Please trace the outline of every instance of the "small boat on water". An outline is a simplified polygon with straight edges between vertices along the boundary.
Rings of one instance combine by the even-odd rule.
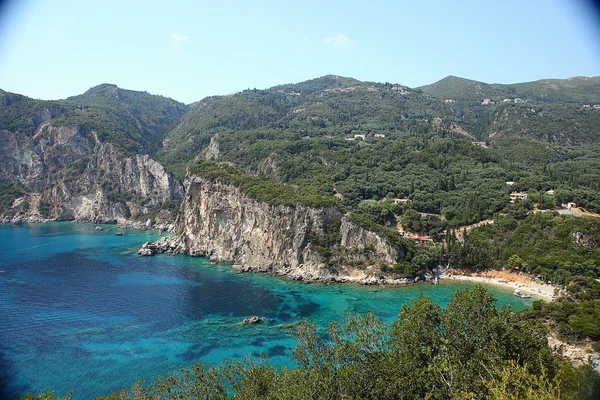
[[[518,289],[514,291],[514,295],[520,298],[531,298],[531,295],[526,293],[523,293]]]

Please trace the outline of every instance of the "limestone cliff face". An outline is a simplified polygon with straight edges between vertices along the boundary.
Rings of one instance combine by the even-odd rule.
[[[358,249],[365,253],[365,251],[370,252],[371,259],[376,259],[381,263],[388,265],[392,265],[396,263],[404,257],[404,251],[393,246],[384,238],[380,236],[376,233],[368,230],[352,222],[348,218],[344,218],[341,223],[340,232],[341,246],[347,249]]]
[[[95,133],[83,135],[77,127],[52,126],[48,122],[52,110],[48,110],[48,115],[41,115],[40,125],[33,134],[0,130],[0,181],[21,184],[26,193],[16,199],[8,211],[0,218],[5,221],[27,221],[72,220],[90,222],[127,222],[168,202],[178,202],[182,198],[183,188],[165,170],[163,166],[146,155],[126,156],[111,144],[99,141]]]
[[[234,271],[245,272],[264,272],[307,281],[354,281],[366,283],[376,283],[383,279],[379,267],[381,262],[394,264],[403,254],[374,233],[361,228],[347,220],[337,207],[315,208],[300,206],[272,205],[255,200],[244,193],[237,187],[193,176],[186,179],[186,194],[184,199],[178,235],[162,239],[154,244],[145,244],[139,254],[150,255],[157,252],[182,253],[194,256],[208,256],[214,261],[232,263]],[[345,249],[325,257],[310,241],[311,236],[322,236],[332,223],[340,226],[341,245]],[[362,262],[354,264],[355,257],[347,257],[346,252],[357,256],[372,252],[374,257],[362,257]]]

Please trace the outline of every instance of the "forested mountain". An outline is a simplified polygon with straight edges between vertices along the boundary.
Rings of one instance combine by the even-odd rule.
[[[507,85],[489,85],[450,77],[430,86],[415,90],[399,85],[363,82],[336,76],[328,76],[297,84],[277,86],[268,90],[247,90],[231,96],[208,98],[192,105],[180,124],[167,137],[159,159],[181,178],[186,166],[201,153],[208,159],[236,164],[246,173],[260,176],[272,181],[303,186],[327,196],[332,196],[334,186],[344,197],[343,203],[355,208],[362,200],[408,197],[417,211],[442,215],[457,225],[474,222],[488,217],[508,204],[508,193],[515,190],[556,191],[560,201],[574,201],[593,210],[600,210],[597,193],[600,183],[596,175],[600,135],[600,110],[562,102],[553,103],[550,96],[542,104],[526,98],[527,103],[502,102],[482,105],[483,96],[496,91],[501,99],[510,92]],[[572,80],[513,85],[526,93],[532,86],[541,94],[551,84],[568,93],[600,97],[596,89],[598,78],[576,78]],[[476,100],[437,98],[424,92],[441,93],[436,88]],[[482,147],[473,141],[487,142],[487,148]],[[515,182],[514,186],[506,186],[507,181]]]
[[[39,101],[6,92],[0,93],[0,127],[3,132],[19,133],[30,144],[40,142],[55,127],[75,127],[78,137],[109,143],[125,155],[152,154],[181,181],[187,168],[199,157],[216,162],[233,163],[244,173],[275,184],[292,185],[329,202],[337,195],[343,205],[353,210],[360,208],[379,223],[394,224],[392,214],[377,210],[383,206],[361,201],[406,198],[415,211],[432,214],[434,228],[416,230],[434,235],[448,226],[457,227],[487,218],[509,206],[508,194],[513,191],[528,191],[533,194],[554,190],[554,197],[545,201],[558,203],[572,201],[591,210],[600,210],[600,179],[597,173],[600,148],[600,111],[589,105],[600,103],[600,78],[575,78],[508,85],[488,84],[451,77],[416,90],[399,84],[363,82],[351,78],[329,75],[300,83],[281,85],[265,90],[246,90],[230,96],[209,97],[188,106],[166,98],[122,89],[110,84],[99,85],[78,96],[56,101]],[[12,184],[24,181],[15,171],[20,170],[6,161],[2,181]],[[440,224],[435,215],[447,221]]]
[[[538,305],[525,316],[555,327],[565,340],[598,340],[600,336],[599,314],[600,242],[598,218],[584,216],[600,210],[600,78],[574,78],[507,85],[487,84],[451,76],[431,85],[413,89],[399,84],[367,82],[331,75],[299,83],[206,98],[188,106],[166,98],[104,84],[65,100],[41,101],[0,90],[0,211],[3,222],[66,220],[131,223],[178,232],[168,240],[142,248],[146,256],[157,251],[209,256],[242,268],[303,278],[348,273],[364,275],[363,283],[412,281],[441,264],[476,270],[511,268],[567,287],[564,299],[551,305]],[[560,392],[565,379],[534,381],[541,372],[556,377],[558,366],[549,361],[532,371],[507,343],[497,358],[503,360],[488,382],[476,374],[479,364],[470,366],[473,379],[459,386],[465,395],[491,393],[518,373],[529,384]],[[360,362],[349,361],[341,370],[308,363],[295,372],[279,374],[269,366],[249,370],[256,374],[268,373],[277,386],[289,378],[300,394],[303,382],[315,383],[316,370],[328,378],[355,384],[354,373],[374,365],[360,354]],[[435,336],[436,353],[376,353],[373,380],[392,374],[385,357],[396,357],[409,372],[415,363],[423,366],[421,382],[434,382],[431,367],[450,360],[446,341]],[[491,333],[519,331],[519,318],[510,313],[493,311]],[[423,300],[414,306],[432,312],[437,321],[431,332],[443,333],[452,319]],[[380,343],[396,343],[402,324],[412,321],[412,314],[406,308],[391,332],[382,336]],[[368,397],[366,393],[338,389],[337,394]],[[532,361],[538,354],[550,354],[544,346],[532,350]],[[306,330],[302,336],[314,342],[321,340]],[[449,374],[459,364],[442,365]],[[422,397],[435,388],[423,385]],[[472,226],[487,219],[494,225]],[[253,385],[252,376],[246,376],[244,385]],[[322,349],[339,344],[321,343]],[[348,371],[343,379],[336,374]]]
[[[548,102],[586,104],[598,103],[600,98],[600,77],[574,77],[566,79],[547,79],[531,82],[511,84],[489,84],[453,76],[448,76],[432,84],[417,88],[440,99],[451,99],[469,101],[480,101],[486,98],[496,101],[507,99],[521,98],[525,100]]]
[[[58,101],[42,101],[2,91],[0,97],[0,212],[5,220],[27,220],[34,221],[72,219],[87,221],[108,221],[129,219],[179,198],[181,187],[167,174],[162,166],[149,157],[159,148],[168,132],[173,129],[187,110],[187,106],[173,100],[143,92],[132,91],[105,84],[93,88],[81,95]]]

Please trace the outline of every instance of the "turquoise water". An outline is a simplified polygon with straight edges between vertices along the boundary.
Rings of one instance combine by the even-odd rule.
[[[227,358],[239,358],[245,355],[267,354],[275,365],[292,365],[290,354],[294,343],[285,329],[279,326],[307,318],[323,327],[346,312],[364,312],[371,310],[388,322],[394,319],[400,306],[421,292],[444,306],[455,289],[472,286],[468,283],[447,283],[437,286],[425,284],[401,288],[358,287],[347,285],[304,284],[257,274],[231,274],[227,265],[210,264],[206,259],[174,256],[138,257],[135,251],[144,241],[157,239],[156,233],[125,230],[125,236],[115,236],[116,226],[105,226],[104,231],[95,231],[93,225],[64,223],[22,226],[0,225],[0,398],[13,397],[26,393],[53,390],[59,395],[71,389],[75,399],[87,399],[134,383],[136,379],[165,373],[174,365],[189,365],[196,361],[217,363]],[[514,297],[509,289],[489,287],[501,304],[509,304],[518,309],[529,306],[531,301]],[[238,325],[242,318],[257,314],[268,319],[266,323],[248,326]]]

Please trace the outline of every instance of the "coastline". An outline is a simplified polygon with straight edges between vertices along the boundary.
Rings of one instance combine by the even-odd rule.
[[[557,298],[554,294],[556,289],[560,289],[559,287],[548,284],[538,283],[528,276],[504,271],[487,271],[483,273],[478,273],[468,274],[463,271],[456,271],[456,274],[446,273],[439,277],[443,280],[457,280],[488,284],[516,290],[517,289],[526,294],[530,294],[533,299],[541,299],[550,302]]]
[[[367,286],[379,286],[402,287],[424,282],[431,282],[431,278],[427,276],[414,278],[395,278],[388,276],[374,276],[366,274],[343,274],[337,275],[329,274],[323,275],[303,274],[296,270],[273,271],[269,268],[243,265],[236,264],[230,261],[214,259],[203,254],[191,255],[166,244],[174,238],[171,236],[161,236],[154,242],[144,242],[137,253],[142,256],[151,256],[157,254],[185,254],[192,257],[199,256],[207,257],[213,261],[231,264],[230,270],[234,273],[260,273],[285,278],[291,281],[300,281],[308,284],[315,283],[341,285],[345,284]],[[471,273],[452,268],[440,276],[440,280],[453,280],[487,284],[514,290],[518,289],[524,293],[530,294],[535,299],[542,299],[546,301],[553,301],[556,297],[553,292],[560,287],[536,282],[529,276],[505,271],[488,271],[481,273]],[[19,223],[0,221],[0,222],[14,225],[60,223],[87,224],[104,227],[113,227],[117,229],[131,229],[139,231],[155,231],[159,234],[172,233],[176,224],[151,225],[143,222],[127,220],[114,223],[101,223],[89,221],[67,220],[63,221],[49,220],[32,221],[24,220]],[[141,251],[152,246],[152,250],[145,253]]]

